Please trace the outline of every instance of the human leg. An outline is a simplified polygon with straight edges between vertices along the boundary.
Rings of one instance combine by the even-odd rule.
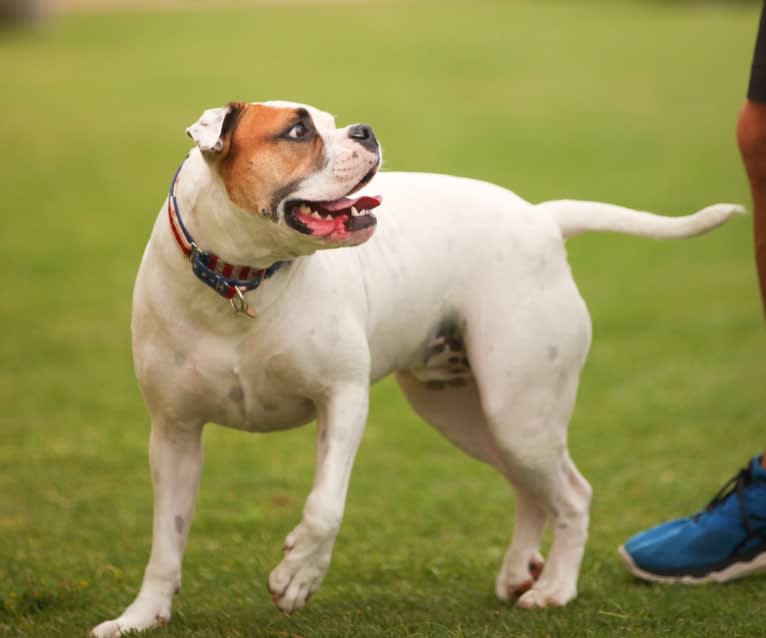
[[[766,453],[751,460],[747,468],[739,472],[705,509],[693,516],[670,521],[637,534],[619,548],[620,555],[629,570],[637,576],[647,580],[676,583],[724,582],[766,569]],[[737,141],[748,178],[753,202],[753,218],[755,259],[763,307],[766,314],[766,7],[762,12],[757,36],[746,101],[737,121]]]

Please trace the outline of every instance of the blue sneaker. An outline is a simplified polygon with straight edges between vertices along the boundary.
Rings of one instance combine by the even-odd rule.
[[[694,584],[708,582],[724,582],[766,570],[766,471],[760,465],[760,457],[756,457],[723,487],[704,510],[693,516],[670,521],[635,535],[618,550],[625,565],[636,577],[655,582]]]

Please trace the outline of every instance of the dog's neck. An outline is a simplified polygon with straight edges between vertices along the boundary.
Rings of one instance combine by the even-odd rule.
[[[276,235],[281,231],[270,220],[237,208],[230,201],[223,183],[215,168],[206,162],[198,150],[194,149],[180,169],[175,190],[178,212],[191,236],[201,250],[212,252],[229,263],[246,266],[256,269],[266,268],[278,261],[284,261],[295,258],[298,254],[290,254],[276,249],[281,243]]]

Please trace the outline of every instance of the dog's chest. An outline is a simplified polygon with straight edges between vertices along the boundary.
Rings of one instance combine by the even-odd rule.
[[[215,420],[219,424],[239,429],[257,432],[265,432],[292,428],[305,424],[315,417],[314,405],[309,399],[290,395],[279,391],[273,387],[256,387],[249,380],[242,383],[232,383],[221,403],[226,406]]]
[[[301,384],[297,382],[296,366],[290,353],[271,353],[246,351],[233,357],[226,368],[217,375],[225,381],[216,385],[218,412],[212,420],[222,425],[250,431],[263,432],[292,428],[305,424],[315,417],[314,403],[300,388]]]
[[[251,341],[211,334],[199,330],[187,331],[179,330],[173,334],[165,333],[163,338],[142,339],[134,343],[137,375],[145,394],[164,411],[180,420],[201,420],[248,431],[265,432],[300,426],[312,420],[315,414],[314,404],[308,393],[293,352],[284,348],[262,347]]]

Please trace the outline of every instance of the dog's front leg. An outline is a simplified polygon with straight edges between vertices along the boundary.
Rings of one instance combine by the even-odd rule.
[[[92,630],[92,635],[98,638],[115,638],[129,631],[139,631],[165,624],[170,618],[172,597],[180,588],[182,558],[194,510],[203,461],[201,440],[202,426],[184,428],[153,422],[150,442],[150,460],[154,493],[154,512],[152,549],[140,591],[134,602],[118,618],[102,623]]]
[[[268,584],[274,602],[283,611],[290,612],[304,606],[311,594],[317,590],[323,579],[329,566],[333,545],[342,520],[351,470],[367,417],[369,389],[366,385],[337,387],[325,403],[317,406],[317,463],[314,485],[305,505],[301,522],[287,537],[284,548],[285,555],[282,561],[271,573]]]

